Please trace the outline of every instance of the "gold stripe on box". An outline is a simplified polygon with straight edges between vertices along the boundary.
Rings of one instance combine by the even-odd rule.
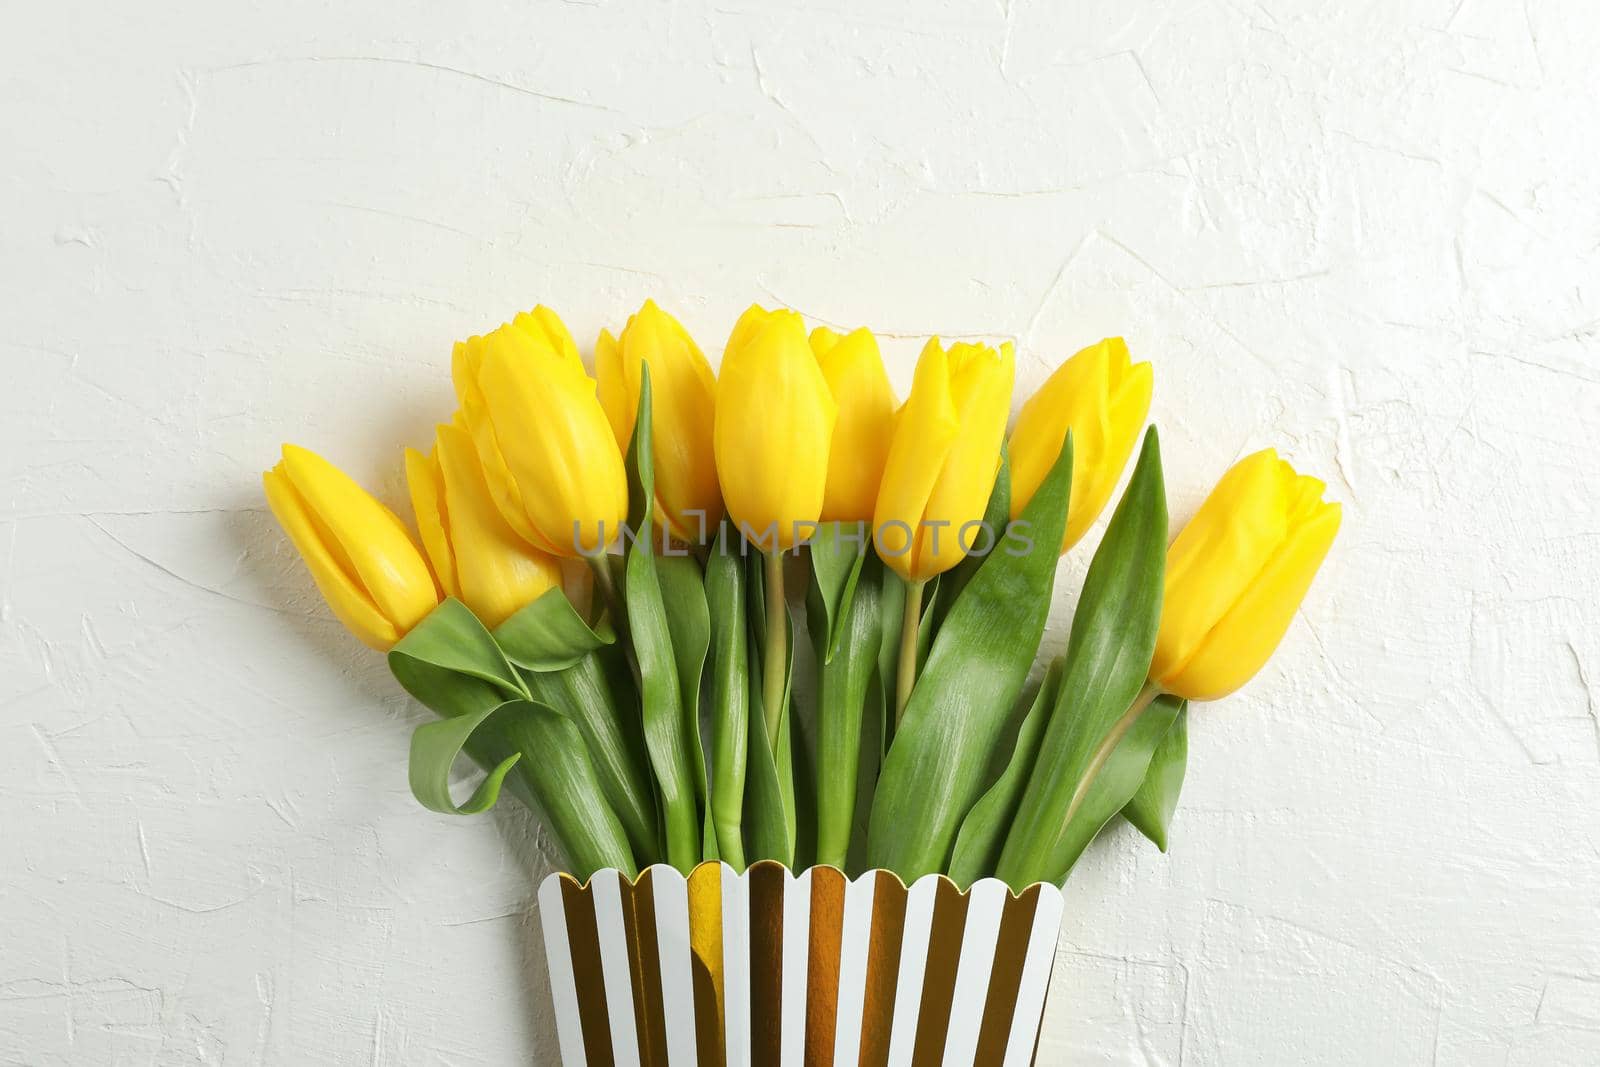
[[[781,1061],[782,1032],[784,894],[787,871],[780,863],[762,860],[748,870],[750,959],[751,1052],[753,1064],[776,1065]]]
[[[1008,1042],[1028,948],[1032,935],[1040,888],[1034,884],[1016,898],[1007,897],[1004,903],[974,1062],[978,1064],[1001,1063]]]
[[[941,1060],[949,1024],[957,971],[960,961],[969,896],[959,891],[953,882],[941,877],[935,884],[935,896],[913,1056],[913,1064],[936,1063]]]
[[[602,972],[601,955],[593,895],[588,885],[580,886],[573,878],[562,876],[560,885],[586,1059],[590,1067],[614,1067],[607,999]]]
[[[666,1037],[666,1028],[653,883],[655,872],[653,868],[644,871],[632,886],[624,879],[619,879],[622,911],[626,936],[641,1067],[669,1067]]]
[[[805,1064],[809,1067],[833,1067],[838,1006],[840,957],[846,878],[837,868],[818,866],[811,870],[811,886],[805,1052]]]
[[[724,968],[722,926],[722,867],[717,862],[703,862],[696,867],[688,880],[688,900],[693,994],[698,1067],[725,1067],[724,1004]]]
[[[859,1061],[860,1067],[887,1067],[905,921],[907,889],[897,876],[887,871],[876,871],[866,977],[863,996],[862,1022]]]

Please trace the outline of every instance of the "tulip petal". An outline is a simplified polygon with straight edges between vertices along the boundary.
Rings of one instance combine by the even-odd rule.
[[[1030,498],[1069,429],[1073,432],[1075,445],[1074,492],[1063,552],[1077,542],[1103,511],[1138,440],[1149,406],[1152,384],[1151,366],[1146,362],[1132,366],[1124,339],[1113,337],[1082,350],[1058,367],[1020,410],[1010,443],[1014,484],[1013,515],[1017,515]]]
[[[503,517],[525,541],[547,550],[551,547],[531,524],[523,505],[521,493],[507,466],[479,379],[486,348],[484,338],[475,336],[456,345],[452,356],[452,376],[459,405],[452,422],[465,428],[472,436],[491,495]]]
[[[581,365],[581,359],[572,335],[560,317],[551,309],[543,305],[538,305],[530,312],[517,313],[510,324],[522,331],[537,344],[547,347],[557,357],[565,361]]]
[[[597,398],[595,384],[579,364],[553,355],[547,345],[541,348],[524,332],[503,327],[488,336],[478,383],[511,484],[516,484],[535,546],[555,554],[569,557],[597,550],[613,537],[626,513],[626,479],[616,439]]]
[[[637,395],[637,382],[628,382],[619,343],[608,330],[603,329],[598,336],[595,347],[595,362],[597,393],[619,447],[625,449],[632,435],[634,417],[629,397]]]
[[[395,626],[381,614],[345,564],[332,552],[313,522],[305,503],[280,467],[263,473],[264,490],[271,510],[306,564],[316,585],[336,617],[364,643],[381,651],[393,645],[402,636]]]
[[[872,515],[893,435],[896,401],[874,336],[863,327],[843,337],[824,327],[813,329],[809,342],[840,412],[830,445],[829,465],[821,519],[847,521],[869,520]]]
[[[649,364],[652,386],[652,442],[657,510],[678,538],[698,543],[721,521],[723,505],[716,470],[714,446],[714,420],[716,380],[708,361],[683,326],[652,301],[647,301],[626,327],[620,342],[631,398],[637,398],[641,366]]]
[[[728,511],[753,541],[786,550],[796,544],[796,526],[801,537],[819,518],[825,489],[830,444],[838,409],[807,342],[801,319],[792,312],[761,313],[753,307],[736,327],[717,382],[713,442],[718,478]]]
[[[440,426],[437,432],[436,456],[445,493],[445,508],[462,600],[491,629],[560,583],[560,567],[555,558],[530,546],[505,522],[492,500],[470,437],[456,427]]]
[[[448,533],[449,525],[446,509],[446,493],[437,453],[427,455],[408,447],[405,451],[405,469],[414,515],[424,548],[438,582],[446,596],[461,598],[456,562]]]
[[[959,563],[966,554],[963,541],[970,544],[982,536],[964,528],[982,518],[992,491],[999,463],[999,449],[1004,437],[1014,379],[1014,353],[1008,342],[997,351],[982,345],[952,345],[951,392],[960,428],[948,451],[932,493],[928,497],[917,538],[914,568],[920,578],[944,572]]]
[[[325,459],[303,448],[285,444],[281,468],[307,506],[307,511],[329,535],[331,552],[336,543],[351,569],[351,577],[360,583],[380,612],[404,633],[436,607],[440,596],[431,571],[408,531],[398,517]]]
[[[1209,633],[1197,653],[1166,684],[1174,691],[1193,700],[1210,701],[1228,695],[1252,677],[1265,663],[1281,641],[1335,537],[1341,521],[1341,507],[1336,503],[1322,505],[1307,519],[1294,527],[1236,602]]]
[[[948,359],[937,338],[930,339],[919,358],[910,396],[898,414],[874,511],[874,536],[884,562],[905,579],[928,577],[915,573],[915,541],[928,503],[961,427],[951,389]]]
[[[1238,601],[1284,539],[1287,529],[1285,485],[1278,457],[1270,448],[1245,458],[1227,472],[1169,548],[1161,628],[1150,676],[1161,682],[1178,672],[1198,651],[1213,627]]]

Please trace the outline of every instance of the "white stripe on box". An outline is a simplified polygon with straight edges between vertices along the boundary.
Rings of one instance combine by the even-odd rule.
[[[866,975],[870,941],[876,874],[869,871],[847,885],[844,896],[834,1059],[834,1067],[857,1067],[859,1058]]]
[[[911,1067],[936,894],[940,876],[930,874],[918,879],[908,892],[890,1045],[887,1058],[888,1067]]]
[[[1063,903],[1061,891],[1052,885],[1042,885],[1040,891],[1007,1045],[1004,1067],[1029,1067],[1054,961]]]
[[[632,990],[626,930],[621,907],[619,873],[612,868],[594,873],[590,883],[596,919],[614,1062],[620,1067],[627,1065],[637,1066],[640,1062]]]
[[[782,991],[780,1046],[780,1061],[783,1067],[804,1067],[806,1014],[810,940],[809,935],[810,896],[812,880],[810,868],[795,879],[786,868],[783,902]]]
[[[982,879],[973,886],[970,891],[947,1032],[943,1062],[944,1067],[972,1067],[983,1020],[1001,917],[1009,895],[1008,887],[996,879]]]
[[[681,1064],[691,1067],[697,1062],[695,1009],[693,995],[692,952],[689,937],[687,879],[675,869],[665,865],[652,867],[653,889],[668,1063],[674,1067]]]
[[[540,917],[544,938],[562,1062],[566,1064],[580,1064],[586,1062],[566,921],[561,879],[552,875],[545,879],[538,893]]]
[[[721,868],[724,975],[724,1009],[726,1067],[751,1067],[751,986],[749,932],[749,904],[747,875],[736,873],[730,865],[723,864]]]

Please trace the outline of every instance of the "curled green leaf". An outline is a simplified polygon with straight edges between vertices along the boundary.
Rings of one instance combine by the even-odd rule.
[[[465,604],[454,598],[447,598],[398,642],[388,653],[387,661],[393,674],[407,692],[436,713],[448,717],[471,713],[527,693],[517,673],[489,632]]]
[[[603,621],[593,628],[585,622],[560,588],[552,588],[504,621],[494,632],[494,637],[510,662],[527,671],[542,672],[559,671],[572,666],[588,655],[614,643],[615,635],[610,625]]]
[[[409,775],[412,793],[428,809],[451,814],[473,814],[492,809],[508,774],[521,774],[566,857],[567,869],[582,879],[600,868],[613,867],[632,877],[638,871],[622,827],[606,802],[593,772],[584,741],[570,721],[550,707],[530,700],[513,700],[457,717],[424,724],[412,734]],[[491,770],[465,803],[457,804],[450,795],[450,776],[456,758],[486,731],[511,749]]]

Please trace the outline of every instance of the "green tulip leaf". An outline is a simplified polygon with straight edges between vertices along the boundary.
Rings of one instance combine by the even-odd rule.
[[[1151,758],[1148,769],[1138,790],[1122,809],[1123,816],[1164,853],[1168,847],[1168,833],[1185,776],[1187,756],[1187,706],[1180,706],[1175,720]]]
[[[475,614],[457,599],[447,598],[408,633],[388,652],[387,661],[393,674],[407,692],[435,712],[446,717],[468,714],[513,698],[527,695],[516,671]]]
[[[1024,788],[1033,771],[1043,729],[1059,693],[1063,662],[1059,659],[1051,664],[1031,705],[1022,722],[1009,760],[1002,774],[966,815],[957,838],[948,873],[959,888],[965,889],[979,879],[993,874]]]
[[[509,660],[518,667],[528,671],[546,672],[566,669],[600,648],[614,643],[615,635],[609,623],[603,621],[592,629],[574,608],[562,589],[558,587],[549,590],[511,616],[494,631],[494,638]]]
[[[437,720],[418,727],[413,733],[410,751],[409,776],[412,791],[419,803],[430,810],[448,814],[476,814],[489,810],[496,804],[504,778],[523,757],[520,751],[512,752],[495,765],[466,802],[457,804],[451,796],[449,786],[450,773],[456,760],[480,726],[504,707],[503,703],[453,718]]]
[[[1088,839],[1082,836],[1086,800],[1112,753],[1140,718],[1138,701],[1151,662],[1160,615],[1167,536],[1167,516],[1158,438],[1154,428],[1147,432],[1134,472],[1087,572],[1065,652],[1060,695],[1047,723],[1035,765],[997,867],[996,875],[1012,887],[1062,879]],[[1137,778],[1107,816],[1115,813],[1137,788]]]
[[[647,364],[641,368],[640,399],[633,438],[628,451],[629,480],[637,515],[630,515],[630,524],[638,536],[627,550],[624,589],[629,628],[639,676],[645,743],[663,810],[668,863],[687,875],[700,860],[703,847],[703,827],[698,806],[692,748],[698,748],[698,729],[692,730],[683,700],[669,615],[665,604],[653,546],[653,464],[651,452],[651,386]]]
[[[564,670],[526,673],[524,677],[532,698],[560,712],[575,726],[589,754],[592,769],[609,806],[622,823],[636,860],[643,866],[657,860],[659,827],[640,725],[631,687],[616,683],[598,654],[590,654]]]
[[[867,569],[857,568],[857,582],[831,637],[826,631],[828,615],[819,603],[824,595],[817,582],[808,591],[809,606],[807,616],[812,629],[813,647],[820,648],[830,639],[836,642],[837,652],[832,660],[818,659],[815,758],[816,862],[845,869],[854,828],[861,765],[864,719],[869,703],[877,710],[875,686],[880,641],[878,599],[882,568],[875,560]]]
[[[944,870],[963,819],[984,790],[986,774],[1036,654],[1048,614],[1070,496],[1072,448],[1070,433],[1048,475],[1018,520],[1007,528],[1019,537],[990,553],[976,570],[940,627],[884,761],[871,816],[868,851],[870,864],[896,872],[907,884],[924,874]],[[1022,537],[1033,542],[1024,552]]]
[[[1080,806],[1067,826],[1057,862],[1062,864],[1047,877],[1050,882],[1059,883],[1065,879],[1083,852],[1105,826],[1134,796],[1151,763],[1152,756],[1179,716],[1180,699],[1161,696],[1137,717],[1111,753],[1102,769],[1093,779]]]
[[[702,859],[716,859],[718,855],[715,830],[710,811],[705,752],[700,729],[700,702],[701,682],[711,638],[711,624],[703,577],[699,562],[687,555],[663,555],[656,560],[656,571],[668,620],[685,716],[699,805],[703,813]]]
[[[812,634],[819,661],[830,662],[838,652],[845,616],[868,554],[869,533],[864,523],[824,522],[809,546],[809,557],[815,582],[808,588],[808,617],[814,603],[823,623],[822,631]]]
[[[709,685],[712,754],[709,807],[720,857],[738,871],[744,870],[743,818],[750,711],[750,678],[743,552],[744,542],[730,522],[724,521],[707,562],[704,582],[710,622]]]
[[[413,795],[427,808],[447,814],[472,814],[492,809],[508,774],[521,774],[565,855],[568,870],[581,879],[602,867],[614,867],[630,877],[638,872],[622,827],[605,800],[595,778],[583,739],[569,720],[553,709],[531,700],[512,700],[467,714],[422,725],[412,735],[409,775]],[[493,730],[497,742],[509,745],[512,751],[502,758],[462,805],[454,802],[448,785],[456,758],[485,730]]]

